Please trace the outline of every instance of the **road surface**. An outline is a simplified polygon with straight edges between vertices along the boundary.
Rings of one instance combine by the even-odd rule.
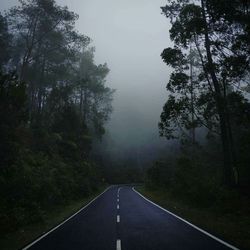
[[[133,250],[220,250],[237,249],[230,245],[217,239],[198,229],[172,214],[162,209],[144,198],[130,187],[124,186],[113,186],[108,189],[78,213],[58,227],[23,249],[36,250]]]

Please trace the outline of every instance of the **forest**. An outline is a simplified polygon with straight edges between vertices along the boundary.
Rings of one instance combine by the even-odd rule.
[[[250,81],[250,4],[248,0],[202,0],[198,1],[184,0],[166,0],[166,6],[159,7],[159,11],[171,24],[169,32],[171,43],[168,48],[162,48],[161,59],[171,73],[166,83],[165,98],[158,125],[159,136],[166,140],[167,144],[156,145],[148,139],[144,141],[144,146],[136,151],[132,146],[126,150],[112,147],[110,133],[106,125],[112,118],[113,106],[116,90],[110,87],[107,81],[110,71],[107,63],[97,64],[95,58],[95,49],[91,38],[77,30],[76,25],[79,16],[67,7],[63,7],[54,0],[19,0],[19,4],[0,14],[0,235],[10,235],[28,226],[46,222],[50,211],[93,196],[109,185],[138,183],[142,192],[161,204],[199,224],[200,218],[193,216],[190,211],[205,211],[200,216],[207,216],[204,226],[243,247],[250,247],[250,242],[247,238],[250,226],[250,167]],[[209,220],[213,221],[222,216],[220,228],[209,224]],[[5,247],[12,239],[7,238],[0,242]],[[20,241],[20,247],[32,239],[28,238]]]
[[[0,15],[0,62],[1,66],[0,79],[0,190],[0,226],[1,234],[12,231],[31,223],[44,220],[46,212],[57,206],[65,205],[71,201],[88,196],[104,184],[102,168],[93,161],[90,156],[93,141],[101,139],[105,131],[104,126],[112,111],[112,101],[114,90],[106,86],[106,77],[109,72],[107,64],[96,65],[94,61],[95,48],[91,46],[91,38],[77,32],[74,25],[78,15],[61,6],[57,5],[55,1],[31,0],[33,1],[20,1],[20,5],[12,8],[4,15]]]
[[[159,128],[160,136],[180,143],[175,153],[167,153],[163,156],[151,167],[147,171],[145,183],[149,193],[160,202],[199,224],[202,220],[206,220],[203,224],[208,230],[212,230],[235,242],[244,249],[250,247],[249,241],[244,239],[249,231],[249,213],[250,171],[249,167],[250,137],[250,105],[249,101],[250,59],[250,1],[216,1],[212,0],[190,1],[182,0],[178,1],[169,1],[166,6],[161,7],[162,14],[171,21],[171,28],[169,34],[174,46],[165,48],[161,54],[162,60],[173,70],[166,86],[167,98],[160,117]],[[201,209],[208,212],[202,214]],[[177,206],[189,207],[182,209]],[[201,219],[204,215],[208,219]],[[172,202],[167,205],[167,200]]]
[[[163,61],[173,69],[166,87],[168,94],[167,100],[162,111],[159,124],[160,135],[170,140],[180,140],[181,149],[195,167],[200,158],[214,169],[209,170],[209,166],[198,167],[197,171],[204,169],[204,174],[208,176],[210,171],[215,180],[222,185],[232,188],[243,186],[248,186],[249,180],[249,157],[248,159],[250,132],[249,128],[250,116],[249,91],[249,15],[249,4],[244,1],[236,1],[232,2],[224,1],[209,1],[201,1],[201,5],[192,3],[188,1],[178,1],[162,7],[162,13],[171,20],[170,38],[175,46],[164,49],[161,55]],[[212,165],[209,159],[213,159]],[[209,184],[205,180],[204,185]]]

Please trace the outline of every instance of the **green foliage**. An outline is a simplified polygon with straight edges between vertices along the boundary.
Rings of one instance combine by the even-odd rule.
[[[224,160],[224,182],[228,185],[239,185],[238,147],[240,147],[240,142],[237,138],[239,133],[237,126],[247,127],[250,113],[248,112],[249,98],[245,92],[249,83],[250,62],[249,37],[249,5],[244,1],[227,1],[201,0],[200,3],[187,0],[172,1],[168,0],[168,4],[162,8],[163,13],[171,22],[170,37],[174,44],[174,48],[166,48],[161,55],[164,62],[174,68],[167,86],[168,98],[164,106],[159,125],[160,135],[169,139],[178,138],[182,140],[189,139],[195,144],[195,134],[196,128],[201,127],[215,136],[220,135]]]
[[[0,73],[0,102],[1,113],[0,111],[1,117],[1,123],[4,124],[15,127],[22,122],[28,121],[27,120],[27,111],[25,108],[27,103],[26,86],[23,82],[19,82],[16,75],[14,74],[4,74]]]
[[[217,197],[217,190],[219,186],[219,179],[213,174],[214,168],[202,162],[205,159],[193,161],[190,157],[183,155],[176,158],[170,158],[164,161],[160,162],[156,162],[153,167],[149,168],[147,172],[146,186],[151,189],[160,188],[164,190],[168,190],[173,196],[177,196],[188,203],[192,204],[198,207],[202,207],[213,206],[216,202],[219,197]]]
[[[157,161],[153,166],[154,167],[149,168],[147,172],[147,186],[151,188],[161,187],[162,188],[168,188],[172,185],[173,179],[173,162],[169,161],[168,161],[167,165],[166,162]]]
[[[21,142],[22,138],[19,137],[20,132],[21,133],[28,118],[27,107],[27,102],[26,87],[24,83],[19,82],[14,74],[4,74],[0,73],[0,160],[0,169],[5,167],[9,164],[15,161],[17,155],[20,147],[19,144]]]
[[[171,66],[173,67],[177,67],[186,63],[185,58],[181,50],[180,49],[172,48],[168,48],[164,49],[161,55],[161,56],[163,60],[166,64]]]
[[[40,126],[28,127],[26,84],[22,83],[13,75],[2,75],[0,89],[1,127],[0,131],[1,141],[0,190],[0,203],[1,233],[14,230],[26,224],[42,221],[45,218],[47,210],[55,206],[64,204],[72,200],[88,196],[92,191],[96,189],[101,180],[101,176],[96,166],[87,159],[91,142],[88,136],[78,136],[88,132],[82,128],[82,124],[74,105],[60,107],[59,111],[55,114],[55,119],[49,130]]]
[[[194,34],[199,34],[203,32],[204,30],[204,23],[202,19],[202,14],[201,9],[198,5],[192,4],[185,4],[180,10],[180,12],[177,19],[173,24],[171,29],[170,30],[170,37],[177,45],[181,44],[185,46],[186,47]]]
[[[5,17],[0,14],[0,50],[5,53],[0,53],[0,188],[0,227],[1,233],[7,233],[28,224],[45,221],[47,211],[57,206],[64,205],[72,200],[81,199],[88,196],[95,191],[102,182],[103,177],[99,167],[90,157],[93,138],[101,138],[105,131],[104,126],[107,121],[112,110],[112,98],[114,91],[106,86],[106,78],[109,71],[106,63],[98,65],[94,64],[94,49],[87,47],[91,41],[87,36],[79,34],[75,29],[75,22],[78,16],[66,7],[61,7],[53,0],[28,0],[20,2],[20,6],[11,8]],[[14,68],[19,75],[10,73]]]
[[[105,86],[105,79],[108,73],[109,73],[109,69],[106,63],[105,64],[95,65],[94,62],[94,48],[89,48],[82,51],[80,57],[80,61],[77,78],[78,78],[76,92],[79,92],[77,100],[79,104],[80,113],[84,122],[89,128],[92,134],[95,134],[100,139],[105,132],[104,125],[107,120],[108,120],[111,113],[112,109],[111,103],[113,99],[114,90],[111,89]]]
[[[8,27],[7,20],[0,12],[0,63],[1,69],[3,64],[8,62],[9,58],[10,60],[11,44],[11,36],[8,30]]]

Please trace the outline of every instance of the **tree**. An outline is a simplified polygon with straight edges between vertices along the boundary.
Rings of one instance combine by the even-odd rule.
[[[173,74],[170,79],[170,84],[180,88],[179,91],[183,91],[186,88],[189,77],[185,74],[187,57],[186,53],[188,46],[195,47],[199,57],[199,65],[201,65],[201,70],[198,76],[199,81],[197,87],[200,91],[202,85],[203,90],[197,102],[200,111],[203,107],[202,117],[209,122],[209,130],[219,125],[219,131],[223,148],[224,164],[224,172],[225,182],[229,185],[238,184],[238,177],[237,160],[233,136],[232,127],[230,96],[232,92],[237,95],[241,95],[241,93],[237,92],[236,85],[246,85],[246,77],[249,72],[249,51],[244,50],[247,33],[247,25],[245,20],[249,18],[249,11],[244,11],[240,8],[241,2],[237,0],[237,4],[231,4],[230,9],[224,8],[227,1],[220,1],[221,5],[209,0],[202,0],[196,3],[190,1],[183,0],[179,1],[169,1],[169,5],[161,8],[166,17],[171,18],[172,27],[170,31],[170,36],[176,45],[174,49],[169,48],[165,50],[162,55],[164,61],[176,69],[177,73]],[[162,131],[173,132],[170,128],[173,109],[170,104],[177,106],[179,112],[176,117],[183,115],[183,110],[186,106],[190,107],[185,99],[176,104],[174,100],[177,97],[170,97],[168,106],[163,109],[162,118],[167,122],[159,124]],[[238,23],[239,15],[244,16]]]
[[[110,89],[111,88],[105,86],[106,80],[109,70],[107,64],[95,65],[94,60],[94,48],[90,48],[82,51],[78,72],[77,88],[75,92],[76,97],[75,102],[79,103],[79,108],[82,119],[85,124],[96,133],[100,138],[104,133],[104,123],[108,120],[110,115],[112,111],[112,104],[114,90]]]
[[[0,170],[9,166],[17,158],[18,150],[21,144],[19,136],[19,131],[21,131],[21,128],[24,127],[28,119],[26,87],[25,83],[19,81],[15,74],[2,74],[0,71],[0,160]]]
[[[104,132],[104,126],[112,110],[112,99],[113,91],[106,86],[106,77],[109,72],[107,64],[95,65],[94,60],[94,50],[87,47],[91,41],[87,36],[79,34],[75,29],[75,22],[79,16],[64,7],[58,6],[54,0],[20,0],[20,6],[11,8],[6,16],[0,15],[0,204],[0,230],[2,234],[19,229],[28,224],[43,220],[47,212],[56,206],[62,205],[74,199],[82,199],[98,188],[103,176],[99,166],[90,157],[94,137],[101,138]]]
[[[41,111],[48,89],[59,82],[62,84],[66,84],[74,68],[77,58],[79,50],[89,43],[89,38],[76,32],[74,26],[75,22],[78,17],[75,13],[71,12],[65,7],[57,6],[54,0],[30,0],[28,1],[20,1],[20,7],[14,7],[9,11],[8,18],[10,30],[14,34],[14,38],[16,50],[13,53],[13,57],[16,58],[13,62],[19,74],[20,78],[28,83],[29,108],[30,114],[30,120],[32,121],[31,114],[34,112],[41,113]]]
[[[11,46],[11,40],[12,38],[9,32],[8,27],[7,21],[6,17],[2,16],[1,12],[0,15],[0,69],[3,70],[3,66],[6,65],[10,58]]]

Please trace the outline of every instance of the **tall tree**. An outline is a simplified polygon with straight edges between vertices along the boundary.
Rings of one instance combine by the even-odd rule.
[[[3,67],[10,59],[11,46],[11,42],[12,38],[9,32],[8,27],[7,18],[5,17],[0,13],[0,69],[3,69]]]
[[[199,85],[203,85],[207,92],[199,102],[213,108],[214,115],[209,114],[208,118],[215,117],[219,122],[219,129],[223,148],[224,164],[224,172],[225,182],[229,185],[234,184],[238,184],[238,176],[236,152],[233,138],[231,118],[230,103],[232,93],[240,95],[236,88],[239,84],[246,85],[246,77],[249,72],[249,50],[243,49],[248,45],[245,41],[247,36],[248,25],[245,20],[249,18],[249,12],[241,8],[241,1],[236,1],[236,4],[230,4],[230,8],[224,8],[227,1],[220,1],[221,5],[212,0],[202,0],[194,3],[187,0],[182,0],[178,1],[169,1],[169,4],[161,8],[164,14],[171,19],[172,27],[170,31],[170,36],[175,44],[175,49],[167,48],[162,55],[165,62],[170,65],[179,70],[178,63],[182,60],[186,59],[187,48],[193,44],[198,52],[200,64],[202,66],[202,70],[199,76]],[[181,75],[177,76],[180,88],[183,89],[181,85],[185,86],[189,78],[180,71]],[[239,15],[245,16],[239,20]],[[166,114],[165,110],[162,115]]]
[[[8,18],[10,30],[14,35],[15,49],[13,57],[17,59],[14,62],[21,80],[25,80],[28,84],[29,98],[29,104],[30,114],[34,111],[41,112],[43,101],[46,95],[46,88],[51,88],[53,84],[61,83],[65,84],[68,78],[67,73],[72,73],[73,67],[76,61],[78,51],[89,43],[89,38],[77,33],[74,26],[75,22],[78,17],[75,13],[71,12],[65,7],[61,7],[56,4],[54,0],[30,0],[26,1],[20,1],[20,6],[14,7],[9,11]]]
[[[90,129],[91,128],[100,136],[104,134],[104,124],[109,118],[110,114],[112,111],[112,102],[114,90],[110,89],[111,88],[105,86],[106,80],[109,70],[106,63],[104,64],[96,65],[94,62],[94,48],[90,48],[82,51],[80,62],[78,70],[78,77],[76,93],[76,100],[79,104],[80,113],[84,123],[88,125]]]

